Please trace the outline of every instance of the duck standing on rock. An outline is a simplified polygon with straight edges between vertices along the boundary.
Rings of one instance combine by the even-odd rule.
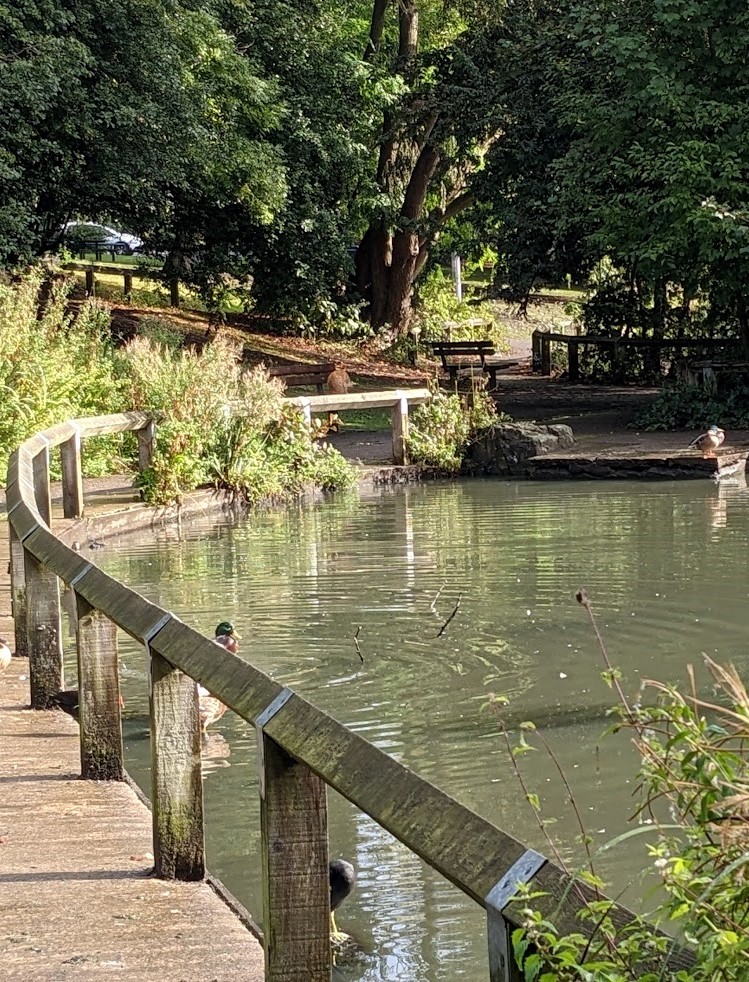
[[[7,643],[4,639],[0,638],[0,671],[4,671],[10,667],[12,656],[11,651]]]
[[[689,449],[695,448],[702,451],[704,457],[715,456],[715,450],[725,442],[725,432],[714,424],[709,427],[707,431],[699,436],[689,444]]]
[[[206,737],[207,727],[222,717],[227,709],[226,705],[213,695],[202,685],[198,685],[200,722],[201,736]],[[224,647],[233,654],[237,654],[238,648],[237,641],[242,639],[230,621],[222,621],[216,626],[214,642]]]

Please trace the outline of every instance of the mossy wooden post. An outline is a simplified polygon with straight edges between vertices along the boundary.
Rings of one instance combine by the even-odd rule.
[[[76,431],[66,442],[60,444],[62,483],[63,514],[65,518],[78,518],[82,516],[84,508],[81,457],[81,443],[80,430]]]
[[[197,684],[188,676],[173,667],[148,645],[150,665],[150,718],[151,732],[153,841],[156,873],[160,878],[193,881],[202,880],[205,874],[205,861],[199,711]]]
[[[59,582],[55,573],[38,561],[27,549],[25,555],[24,567],[26,590],[26,616],[31,696],[31,707],[37,709],[49,708],[53,698],[63,687],[63,671]]]
[[[489,955],[489,976],[490,982],[523,982],[524,977],[523,973],[517,966],[514,956],[511,935],[514,928],[504,917],[497,913],[489,911],[487,921],[487,931]]]
[[[15,640],[15,654],[22,657],[28,657],[27,612],[24,549],[19,537],[10,521],[8,525],[9,533],[11,587],[11,607],[14,620]]]
[[[88,267],[85,271],[85,287],[87,296],[91,297],[95,295],[95,277],[94,270]],[[97,262],[99,257],[97,252]]]
[[[258,725],[261,804],[261,826],[266,982],[329,982],[332,972],[329,918],[329,889],[326,783],[287,753]]]
[[[141,473],[147,470],[152,465],[156,426],[155,421],[149,421],[148,425],[137,431],[138,439],[139,469]]]
[[[409,409],[407,396],[400,394],[400,397],[391,410],[393,458],[395,463],[399,465],[404,465],[408,463],[407,448],[407,442],[409,430]]]
[[[131,297],[133,289],[133,272],[123,272],[123,278],[124,282],[123,289],[123,294],[125,299],[129,299]]]
[[[120,694],[118,664],[117,630],[115,624],[76,593],[75,598],[78,622],[77,641],[81,762],[82,778],[94,780],[123,780],[123,748],[119,700]]]

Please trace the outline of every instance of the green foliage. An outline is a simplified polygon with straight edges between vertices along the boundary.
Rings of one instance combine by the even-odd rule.
[[[184,494],[207,482],[233,491],[251,504],[262,499],[286,497],[314,486],[329,490],[351,486],[354,472],[337,451],[316,445],[302,416],[284,405],[282,381],[270,378],[262,367],[247,371],[240,366],[241,348],[218,338],[198,351],[167,346],[139,336],[126,346],[119,359],[130,406],[164,415],[157,429],[152,466],[139,477],[146,501],[159,504],[179,501]]]
[[[409,456],[413,462],[437,467],[445,471],[454,473],[460,471],[464,451],[477,434],[500,420],[493,401],[481,387],[476,386],[466,400],[455,394],[449,394],[439,390],[435,391],[430,402],[417,408],[411,416],[408,442]]]
[[[685,428],[706,428],[718,421],[722,427],[744,428],[749,426],[749,383],[744,373],[738,373],[733,377],[721,377],[721,393],[707,393],[706,389],[681,382],[666,385],[652,404],[639,415],[632,426],[644,430],[667,430]]]
[[[437,265],[418,285],[417,322],[421,328],[420,341],[455,340],[492,340],[498,350],[507,349],[507,341],[501,325],[496,322],[493,308],[490,302],[470,303],[458,300],[452,277]]]
[[[14,284],[0,284],[0,392],[5,407],[0,417],[0,473],[5,473],[9,453],[35,432],[68,418],[97,414],[103,411],[116,412],[123,408],[121,391],[113,371],[113,352],[108,333],[109,315],[94,301],[86,301],[75,320],[65,312],[70,283],[60,278],[46,276],[42,268],[36,268]],[[99,473],[113,464],[117,450],[117,440],[87,447],[84,462],[88,473]]]
[[[693,692],[686,696],[674,687],[653,682],[647,684],[656,691],[655,704],[645,709],[624,703],[615,710],[619,727],[629,728],[641,759],[639,782],[642,795],[641,811],[648,815],[657,840],[647,846],[649,862],[663,886],[653,921],[638,916],[624,926],[612,916],[611,901],[600,896],[603,885],[592,867],[580,876],[598,895],[580,907],[581,930],[564,934],[555,925],[556,909],[545,893],[521,890],[514,904],[524,924],[512,936],[515,959],[527,979],[567,982],[584,979],[599,982],[739,982],[747,977],[749,938],[745,925],[749,894],[749,770],[745,751],[749,732],[749,694],[733,666],[723,667],[704,656],[717,696],[717,704],[702,702]],[[670,960],[676,945],[684,947],[694,958],[692,967],[676,969]],[[678,940],[654,933],[653,922],[678,932]],[[614,668],[604,673],[623,697]]]

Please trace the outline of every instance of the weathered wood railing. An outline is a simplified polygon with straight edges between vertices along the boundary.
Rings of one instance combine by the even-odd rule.
[[[660,351],[711,351],[717,349],[736,350],[739,342],[734,339],[706,338],[664,339],[605,337],[592,335],[569,335],[555,332],[535,330],[532,335],[532,370],[544,376],[552,375],[552,343],[566,345],[568,352],[568,375],[570,383],[577,383],[580,377],[579,364],[579,350],[581,346],[596,346],[610,351],[615,355],[629,349],[648,350],[656,353],[660,357]]]
[[[590,892],[553,863],[476,814],[301,697],[95,566],[50,531],[49,452],[59,445],[63,459],[63,502],[66,516],[81,515],[80,441],[92,435],[136,430],[140,438],[141,464],[147,464],[154,433],[153,422],[140,412],[66,422],[28,439],[10,458],[6,488],[10,531],[13,606],[17,652],[29,655],[32,707],[48,708],[63,685],[59,580],[73,588],[79,620],[77,643],[82,777],[120,780],[124,771],[120,713],[116,626],[144,645],[149,670],[154,858],[157,876],[199,881],[205,874],[204,835],[197,680],[257,730],[259,752],[266,982],[329,982],[331,976],[326,785],[336,789],[487,911],[490,982],[513,982],[521,977],[511,956],[510,931],[521,922],[509,901],[520,882],[547,894],[534,902],[564,930],[595,931],[594,922],[575,918]],[[612,919],[627,922],[633,915],[612,902]],[[674,952],[674,963],[684,964],[684,952]]]
[[[90,296],[96,296],[96,274],[123,276],[123,296],[128,299],[132,294],[134,279],[145,279],[153,281],[148,273],[133,266],[125,268],[100,263],[71,261],[64,264],[63,268],[73,271],[84,272],[86,293]],[[180,307],[179,281],[176,277],[169,280],[170,306],[175,307]]]
[[[409,405],[418,405],[426,403],[433,397],[428,387],[415,389],[393,390],[344,394],[291,397],[287,401],[301,408],[308,422],[314,412],[331,413],[348,410],[391,408],[393,459],[396,464],[408,464],[407,447],[409,428]]]

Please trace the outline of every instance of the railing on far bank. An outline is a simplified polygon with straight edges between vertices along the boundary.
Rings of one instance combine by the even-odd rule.
[[[409,405],[421,405],[430,401],[432,394],[428,388],[414,388],[416,389],[389,390],[348,394],[336,394],[309,396],[289,397],[287,401],[299,407],[309,423],[313,412],[334,412],[358,409],[370,409],[389,408],[391,412],[391,420],[393,459],[396,464],[403,465],[408,464],[407,445],[409,430]]]
[[[29,653],[33,708],[48,708],[63,685],[59,580],[73,589],[78,618],[77,647],[82,777],[119,780],[124,773],[119,694],[117,626],[143,645],[149,672],[154,857],[157,876],[199,881],[205,875],[204,822],[197,680],[257,730],[258,744],[266,982],[330,982],[327,785],[337,790],[487,911],[490,982],[514,982],[521,977],[512,959],[510,933],[521,921],[510,900],[520,882],[545,895],[534,902],[564,930],[595,931],[596,924],[575,918],[591,892],[553,863],[476,814],[303,698],[101,570],[50,531],[49,453],[58,446],[63,459],[63,497],[66,516],[81,514],[80,447],[87,436],[129,431],[139,434],[142,465],[148,465],[154,423],[139,412],[63,423],[29,439],[11,456],[6,487],[11,546],[12,591],[18,653]],[[626,923],[633,915],[612,901],[611,919]],[[683,952],[674,952],[674,965],[689,963]]]
[[[579,364],[579,347],[595,346],[610,352],[614,359],[620,358],[627,349],[653,352],[654,356],[660,359],[662,351],[682,352],[687,351],[706,352],[718,350],[730,351],[736,349],[739,343],[736,339],[726,339],[714,338],[662,339],[607,337],[591,335],[570,335],[549,331],[535,330],[532,335],[532,371],[543,376],[550,376],[552,371],[552,344],[566,345],[568,356],[568,379],[573,384],[579,382],[580,377]]]

